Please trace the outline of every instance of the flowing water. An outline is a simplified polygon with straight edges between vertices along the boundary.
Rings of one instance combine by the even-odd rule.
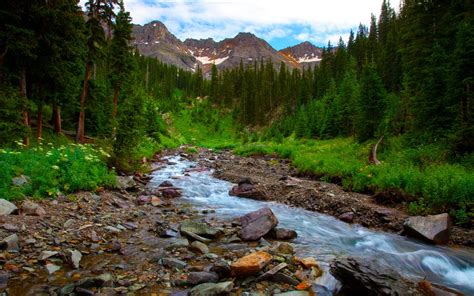
[[[270,207],[279,220],[279,226],[297,231],[299,237],[293,241],[298,256],[314,256],[321,263],[323,270],[327,271],[331,260],[337,256],[346,255],[370,257],[381,259],[405,276],[416,279],[427,278],[429,281],[460,290],[467,295],[474,295],[474,252],[470,250],[462,250],[428,245],[398,235],[370,230],[361,226],[347,224],[327,215],[322,214],[271,202],[265,202],[229,196],[228,192],[233,184],[212,177],[211,172],[196,172],[185,175],[185,170],[195,166],[193,162],[175,156],[168,158],[170,164],[160,170],[154,172],[151,185],[156,186],[166,180],[171,180],[174,185],[183,189],[183,196],[182,200],[200,209],[215,209],[217,217],[224,218],[234,218],[263,207]],[[326,271],[318,283],[332,290],[338,289],[338,282]]]

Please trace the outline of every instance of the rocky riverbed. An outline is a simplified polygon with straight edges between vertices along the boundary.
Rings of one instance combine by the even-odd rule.
[[[0,267],[0,292],[4,295],[261,295],[303,296],[308,295],[330,295],[341,287],[346,291],[375,291],[379,294],[435,295],[441,293],[458,296],[455,291],[424,281],[408,279],[388,266],[354,257],[341,256],[332,262],[330,270],[322,265],[317,256],[301,256],[295,252],[293,241],[299,234],[293,230],[280,227],[278,214],[266,207],[250,209],[238,217],[226,218],[211,204],[203,210],[179,198],[188,189],[175,187],[183,176],[173,176],[159,184],[149,183],[151,176],[136,175],[118,178],[119,188],[112,190],[101,189],[96,192],[81,192],[51,200],[32,200],[10,203],[0,199]],[[198,155],[182,154],[182,158],[194,160],[201,164],[184,170],[184,176],[205,171],[210,167],[217,168],[215,175],[223,177],[229,164],[237,162],[235,174],[239,173],[246,161],[261,161],[255,159],[235,157],[225,152],[218,155],[205,149]],[[241,184],[266,184],[252,167],[270,169],[275,175],[284,174],[284,182],[301,182],[292,175],[286,162],[262,159],[262,165],[249,166],[246,176],[252,179]],[[153,170],[159,172],[174,163],[160,155],[154,161]],[[329,287],[322,284],[321,278],[332,278],[329,272],[335,275],[343,284],[335,282]],[[264,193],[267,199],[272,197],[270,189]]]
[[[330,215],[348,223],[355,223],[369,228],[398,233],[403,233],[405,222],[409,216],[406,212],[406,204],[399,204],[388,206],[378,203],[373,196],[345,191],[339,185],[323,182],[307,177],[300,176],[297,170],[291,166],[291,161],[270,156],[243,157],[235,155],[230,151],[224,151],[216,155],[213,151],[203,150],[200,155],[189,155],[193,160],[198,161],[201,165],[215,170],[213,176],[240,185],[233,188],[230,194],[243,197],[266,201],[275,201],[292,206]],[[444,242],[454,245],[474,246],[474,230],[453,226],[450,230],[450,239]]]

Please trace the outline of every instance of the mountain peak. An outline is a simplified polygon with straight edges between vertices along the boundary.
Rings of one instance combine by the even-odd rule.
[[[280,51],[283,54],[293,59],[298,63],[301,64],[303,63],[312,65],[317,64],[321,61],[322,53],[322,49],[316,46],[309,41],[305,41],[294,46],[288,47]]]

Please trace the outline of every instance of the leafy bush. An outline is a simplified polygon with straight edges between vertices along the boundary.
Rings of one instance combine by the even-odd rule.
[[[95,149],[89,145],[81,145],[71,144],[66,146],[54,147],[51,143],[47,143],[51,145],[39,145],[30,149],[18,148],[20,149],[0,149],[0,171],[2,172],[0,180],[0,196],[7,199],[18,199],[28,196],[39,198],[44,197],[54,197],[61,193],[67,193],[79,190],[94,190],[101,186],[112,186],[115,182],[115,173],[107,168],[105,161],[109,156],[103,149]],[[12,178],[23,176],[29,181],[25,184],[20,186],[13,185]],[[21,141],[17,145],[22,146]]]

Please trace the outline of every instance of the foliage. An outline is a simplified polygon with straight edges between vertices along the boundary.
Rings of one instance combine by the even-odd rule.
[[[43,197],[55,197],[61,193],[68,193],[80,190],[95,190],[102,186],[113,186],[115,182],[115,173],[108,170],[106,163],[109,154],[101,148],[97,149],[89,145],[72,144],[56,147],[51,143],[36,146],[30,149],[24,148],[22,143],[18,141],[19,149],[0,149],[0,171],[2,171],[2,178],[0,178],[0,195],[4,198],[11,200],[30,196],[38,198]],[[29,181],[25,185],[17,186],[13,184],[12,179],[24,175]]]

